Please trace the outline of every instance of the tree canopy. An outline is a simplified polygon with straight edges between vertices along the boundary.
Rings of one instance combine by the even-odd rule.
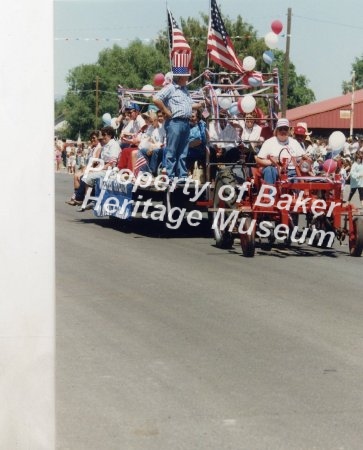
[[[115,45],[111,48],[100,51],[96,64],[81,65],[71,69],[67,77],[68,89],[65,98],[55,103],[56,117],[63,116],[69,125],[68,137],[75,139],[79,132],[85,140],[92,130],[101,126],[101,117],[104,112],[108,112],[113,116],[118,114],[117,85],[126,87],[140,89],[146,84],[151,84],[155,74],[161,72],[165,73],[170,71],[168,34],[166,30],[159,33],[155,41],[149,44],[145,44],[138,40],[132,41],[126,49]],[[262,56],[266,46],[263,39],[258,39],[257,34],[252,25],[245,23],[240,15],[233,21],[227,17],[223,19],[228,33],[232,39],[236,53],[241,60],[246,56],[254,56],[257,62],[256,69],[263,72],[270,71],[271,67],[265,64]],[[209,16],[201,13],[200,20],[193,18],[181,19],[181,27],[193,53],[193,65],[194,75],[201,74],[208,66],[212,71],[220,72],[224,69],[207,60],[207,51],[206,53]],[[290,62],[289,69],[289,81],[287,107],[292,108],[306,104],[316,100],[313,92],[308,86],[309,81],[304,75],[297,75],[294,64]],[[274,51],[275,59],[273,65],[278,67],[280,75],[281,93],[283,88],[284,55],[283,51]],[[96,117],[96,102],[98,106],[98,117]],[[96,96],[96,82],[98,87]]]
[[[359,58],[357,57],[352,65],[352,73],[354,70],[355,76],[355,90],[362,89],[363,87],[363,55]],[[342,86],[343,94],[345,94],[352,91],[352,83],[353,79],[352,78],[348,81],[343,81]]]

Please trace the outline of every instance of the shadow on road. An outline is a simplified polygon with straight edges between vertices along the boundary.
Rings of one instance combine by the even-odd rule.
[[[206,238],[211,240],[211,247],[215,248],[212,231],[208,220],[202,220],[197,227],[189,226],[185,220],[178,229],[174,230],[168,228],[164,222],[155,221],[150,219],[134,218],[130,221],[122,220],[113,217],[99,218],[93,217],[76,219],[75,223],[86,225],[96,225],[104,228],[108,228],[126,234],[136,235],[136,237],[145,237],[161,239],[186,238]],[[295,244],[288,246],[282,243],[276,243],[272,245],[265,242],[256,242],[256,248],[255,257],[262,256],[266,256],[275,258],[300,257],[326,257],[335,259],[342,256],[350,257],[348,247],[349,246],[328,248],[311,247],[306,244],[301,245]],[[226,255],[226,254],[243,256],[237,239],[236,238],[233,248],[228,250],[224,249],[220,249],[220,255]]]
[[[212,238],[212,233],[208,220],[202,220],[198,226],[192,227],[185,220],[177,230],[168,228],[165,222],[161,222],[150,219],[134,218],[130,221],[126,220],[121,220],[111,216],[104,218],[91,218],[75,220],[76,223],[85,224],[91,224],[100,226],[104,228],[110,228],[126,234],[135,234],[146,237],[157,238],[199,238],[197,237]]]
[[[345,250],[337,248],[328,248],[311,247],[306,244],[300,245],[295,244],[287,247],[286,244],[281,243],[281,244],[256,243],[255,257],[264,256],[282,259],[290,257],[326,257],[335,259],[339,257],[350,257],[347,246]],[[236,239],[233,248],[227,250],[223,249],[220,249],[221,255],[226,254],[226,253],[232,256],[239,255],[244,258],[238,243]],[[211,244],[216,248],[216,245]]]

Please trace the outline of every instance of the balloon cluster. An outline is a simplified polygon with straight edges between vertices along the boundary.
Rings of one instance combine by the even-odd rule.
[[[273,63],[274,59],[274,55],[272,51],[270,51],[277,48],[278,44],[278,36],[281,32],[283,28],[283,25],[280,20],[274,20],[271,24],[271,30],[273,30],[269,32],[265,35],[264,40],[266,45],[270,50],[268,50],[263,53],[263,59],[266,64],[270,65]]]
[[[154,75],[153,80],[153,85],[149,84],[144,85],[141,90],[146,92],[143,93],[144,97],[151,97],[154,93],[155,90],[154,87],[160,87],[164,85],[165,81],[165,77],[163,73],[158,73]]]
[[[266,64],[271,65],[274,60],[274,55],[272,49],[277,48],[278,44],[278,34],[282,31],[283,27],[282,23],[278,20],[274,20],[271,24],[272,31],[266,34],[264,39],[266,44],[269,49],[263,53],[263,59]],[[262,83],[262,75],[258,72],[254,71],[256,65],[256,61],[254,57],[250,56],[246,56],[243,60],[242,66],[246,73],[242,81],[252,87],[259,87]]]
[[[327,173],[334,173],[337,168],[337,162],[334,158],[334,154],[336,154],[343,150],[344,146],[346,142],[346,138],[344,134],[340,131],[335,131],[329,136],[328,145],[332,152],[331,158],[325,160],[323,166],[323,170]]]
[[[257,87],[261,85],[262,83],[262,76],[260,72],[254,71],[256,64],[256,60],[254,57],[250,56],[246,56],[243,60],[242,66],[243,68],[246,72],[243,78],[243,82],[248,85],[252,87]]]
[[[266,45],[269,49],[273,49],[277,48],[278,44],[278,36],[281,32],[283,28],[283,24],[279,20],[275,20],[271,23],[271,27],[272,31],[267,33],[265,36],[264,40]]]

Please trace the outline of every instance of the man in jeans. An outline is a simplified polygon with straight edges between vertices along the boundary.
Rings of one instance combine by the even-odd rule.
[[[179,65],[181,55],[175,54],[173,58],[173,65],[172,69],[173,75],[173,82],[167,85],[153,97],[153,101],[160,111],[164,113],[166,119],[165,124],[166,137],[165,160],[167,176],[172,180],[175,176],[184,181],[188,176],[186,164],[186,160],[188,152],[190,125],[190,121],[193,106],[197,108],[201,105],[194,104],[186,86],[188,79],[191,74],[189,66],[191,55],[184,55],[184,65]]]

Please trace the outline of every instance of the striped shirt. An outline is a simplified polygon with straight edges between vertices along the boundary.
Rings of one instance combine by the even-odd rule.
[[[172,115],[172,119],[180,118],[187,119],[191,118],[192,111],[192,107],[193,101],[189,94],[188,89],[184,86],[182,87],[174,83],[166,86],[159,92],[154,96],[163,102],[167,108],[171,111]]]

